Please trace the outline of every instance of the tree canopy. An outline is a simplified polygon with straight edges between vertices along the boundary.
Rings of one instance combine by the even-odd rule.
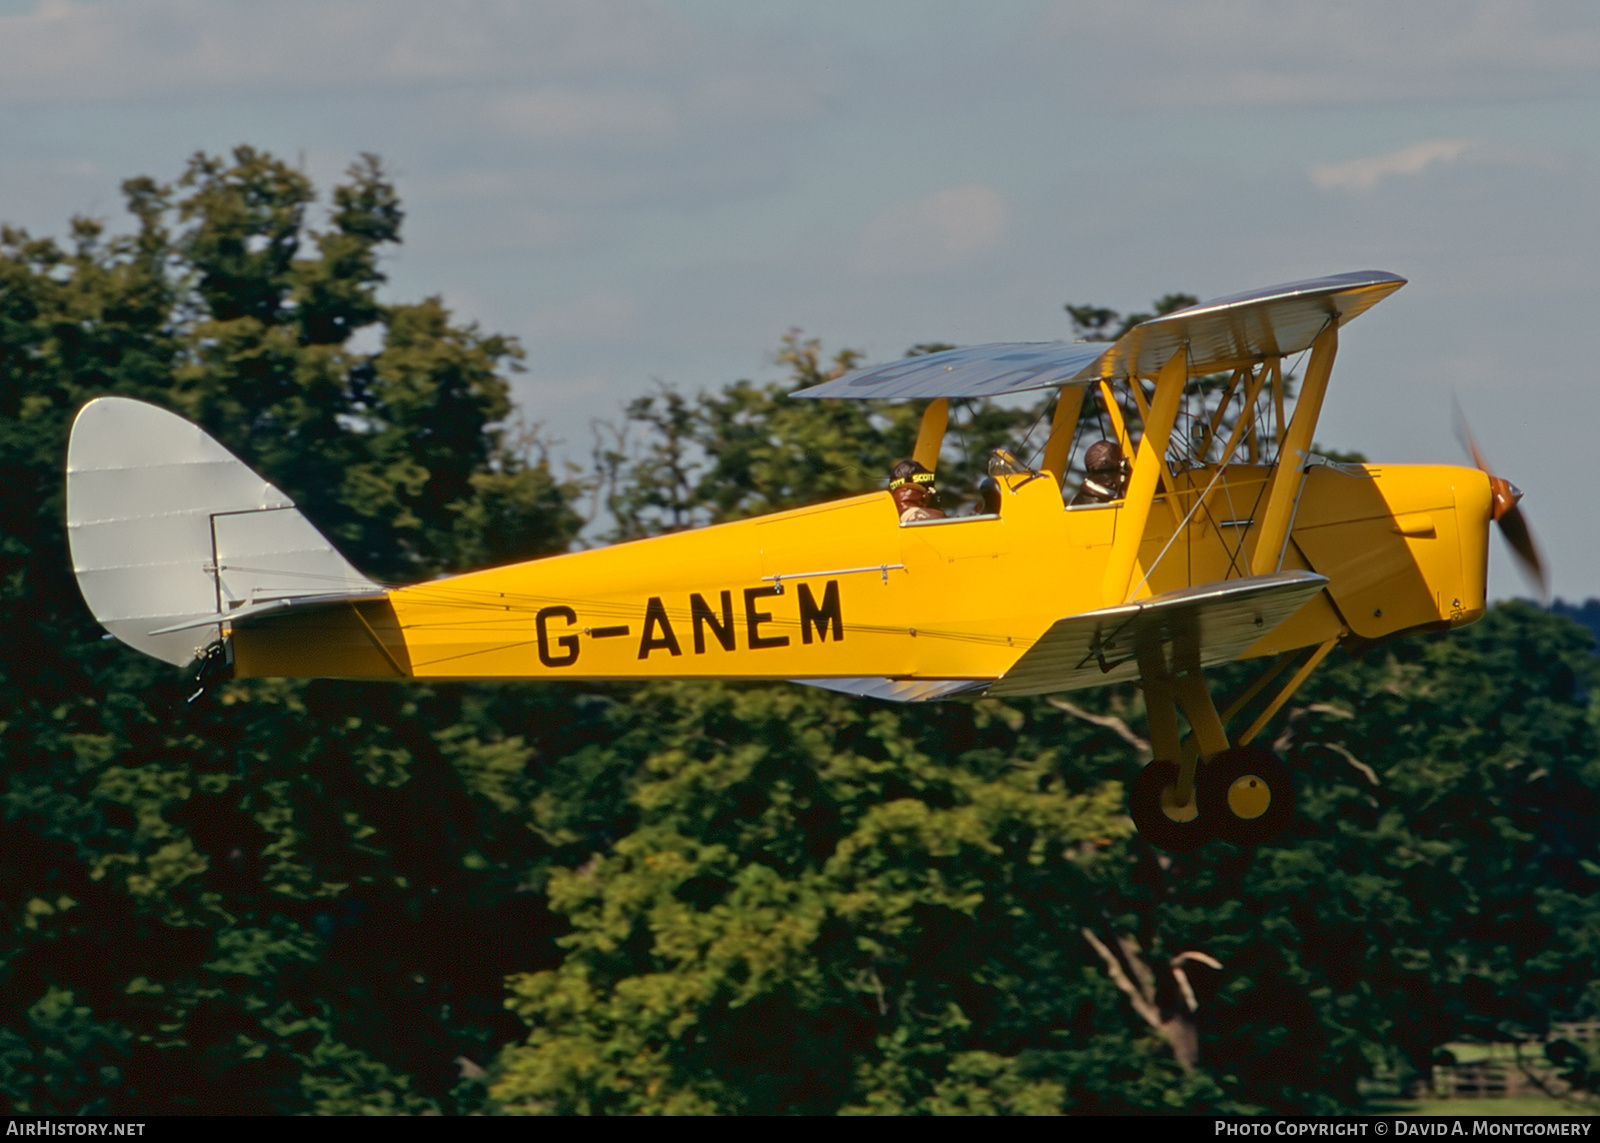
[[[363,156],[323,201],[301,171],[242,147],[227,156],[197,155],[174,182],[128,181],[131,234],[80,218],[64,242],[0,230],[0,607],[9,636],[0,655],[0,924],[0,1096],[22,1114],[464,1112],[983,1113],[1351,1110],[1371,1076],[1425,1077],[1435,1048],[1452,1039],[1544,1035],[1548,1020],[1600,1016],[1600,661],[1583,626],[1522,604],[1501,605],[1471,629],[1335,655],[1270,730],[1300,781],[1300,819],[1277,845],[1167,856],[1133,834],[1122,791],[1149,756],[1138,691],[896,707],[788,685],[678,684],[635,687],[229,682],[192,704],[190,678],[103,639],[72,586],[62,522],[62,461],[70,418],[86,399],[114,392],[189,415],[289,494],[358,567],[380,579],[405,580],[760,513],[876,487],[916,437],[915,409],[783,399],[856,360],[794,333],[780,345],[788,383],[659,390],[631,402],[601,434],[589,469],[558,468],[513,426],[508,379],[523,359],[516,341],[460,322],[438,298],[399,304],[384,297],[383,252],[402,239],[400,198],[377,159]],[[969,489],[991,446],[1027,455],[1047,407],[961,410],[940,484]],[[1137,318],[1092,305],[1071,309],[1080,330],[1107,337]]]

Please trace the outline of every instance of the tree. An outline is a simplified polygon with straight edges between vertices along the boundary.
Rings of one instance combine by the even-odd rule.
[[[636,1112],[1045,1111],[1182,1106],[1219,1094],[1203,1077],[1186,1077],[1121,1027],[1108,987],[1075,934],[1115,840],[1130,833],[1116,782],[1073,789],[1057,751],[1017,749],[1018,713],[993,700],[933,710],[878,707],[794,688],[672,685],[647,688],[620,717],[608,764],[618,774],[644,763],[630,790],[638,825],[611,847],[551,881],[551,905],[575,926],[562,966],[515,980],[513,1005],[531,1027],[526,1044],[504,1052],[492,1094],[504,1110],[555,1113]]]
[[[482,1094],[453,1059],[487,1060],[510,1030],[499,1000],[503,973],[556,960],[555,927],[533,888],[554,849],[529,832],[519,810],[534,797],[525,768],[551,742],[566,750],[592,722],[561,693],[522,696],[511,706],[496,688],[392,688],[280,682],[230,683],[210,701],[187,705],[188,679],[101,639],[71,584],[62,526],[61,460],[71,415],[89,397],[112,392],[165,404],[196,419],[292,495],[367,572],[398,577],[563,549],[577,530],[576,488],[507,436],[507,372],[521,356],[515,342],[455,323],[438,299],[395,305],[379,300],[381,249],[399,239],[399,202],[375,158],[362,158],[336,190],[323,228],[307,223],[314,192],[303,175],[270,156],[241,147],[228,159],[198,155],[174,186],[138,178],[124,185],[136,232],[110,238],[100,222],[75,220],[68,248],[9,229],[0,234],[0,465],[10,493],[0,505],[0,607],[9,637],[0,667],[5,926],[9,937],[0,956],[0,1092],[20,1112],[401,1110],[469,1106]],[[377,327],[376,352],[352,349],[351,333]]]

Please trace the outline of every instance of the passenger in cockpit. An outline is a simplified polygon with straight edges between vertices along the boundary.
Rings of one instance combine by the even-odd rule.
[[[1127,480],[1126,463],[1119,444],[1108,440],[1100,440],[1087,449],[1084,460],[1087,475],[1078,492],[1071,502],[1072,506],[1107,503],[1124,498]]]

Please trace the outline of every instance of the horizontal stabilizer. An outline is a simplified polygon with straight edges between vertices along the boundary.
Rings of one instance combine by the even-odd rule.
[[[845,677],[841,678],[818,678],[789,680],[796,683],[860,697],[868,697],[899,702],[927,702],[984,689],[991,680],[985,679],[901,679],[882,677]]]
[[[263,616],[292,610],[299,611],[336,604],[370,601],[384,598],[388,594],[383,588],[368,591],[346,592],[304,593],[277,599],[267,599],[245,604],[224,613],[216,613],[149,632],[153,637],[181,631],[191,631],[223,623],[235,624]]]
[[[221,635],[221,617],[245,614],[244,608],[287,599],[381,594],[384,589],[355,570],[299,512],[291,500],[191,422],[155,406],[126,398],[104,397],[85,404],[73,426],[67,462],[67,526],[74,570],[86,604],[105,628],[123,642],[151,656],[182,666]]]
[[[1225,581],[1166,593],[1142,601],[1059,619],[987,692],[993,695],[1019,695],[1058,692],[1139,679],[1139,655],[1159,654],[1161,663],[1206,666],[1233,660],[1301,608],[1328,584],[1327,578],[1310,572],[1292,571]]]
[[[1405,279],[1383,271],[1362,271],[1278,285],[1218,299],[1143,322],[1114,343],[1014,343],[972,346],[903,360],[858,371],[790,394],[799,398],[897,399],[980,398],[1121,377],[1154,375],[1181,346],[1188,346],[1190,376],[1203,375],[1301,352],[1330,324],[1343,325],[1404,285]]]

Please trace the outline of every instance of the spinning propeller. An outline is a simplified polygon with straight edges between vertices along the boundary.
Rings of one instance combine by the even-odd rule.
[[[1491,514],[1516,557],[1525,576],[1538,587],[1541,601],[1548,605],[1549,595],[1548,575],[1537,545],[1519,505],[1523,493],[1509,481],[1495,474],[1477,446],[1458,405],[1456,410],[1457,430],[1463,446],[1468,450],[1475,466],[1488,477],[1492,493]]]

